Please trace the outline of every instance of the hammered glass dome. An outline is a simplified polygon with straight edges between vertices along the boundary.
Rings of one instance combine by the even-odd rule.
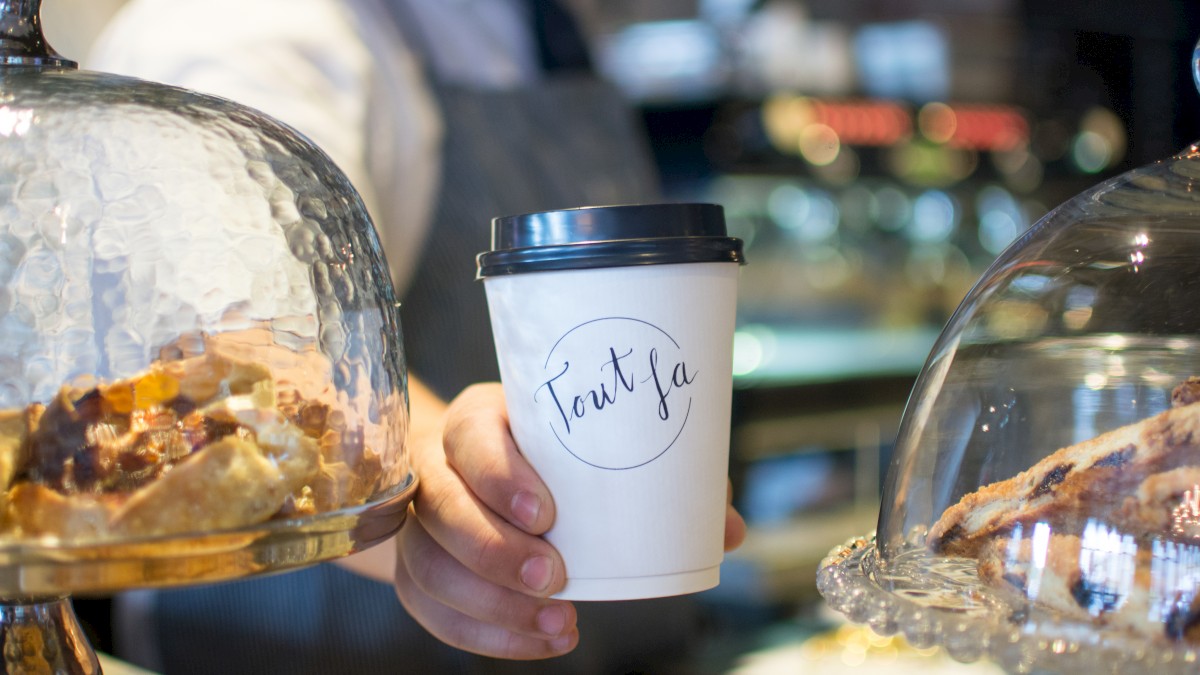
[[[832,607],[885,633],[902,632],[918,646],[941,645],[961,661],[987,656],[1011,672],[1196,672],[1200,667],[1200,381],[1200,334],[1200,145],[1099,185],[1052,211],[998,258],[965,299],[936,342],[907,405],[884,492],[877,532],[839,547],[822,563],[817,585]]]
[[[408,422],[406,378],[396,301],[376,233],[354,188],[325,154],[297,133],[264,115],[226,100],[128,78],[82,71],[47,47],[38,28],[38,1],[0,1],[0,599],[0,633],[8,672],[97,672],[96,662],[71,615],[68,594],[220,580],[287,569],[352,553],[384,540],[399,528],[415,484],[403,443]]]

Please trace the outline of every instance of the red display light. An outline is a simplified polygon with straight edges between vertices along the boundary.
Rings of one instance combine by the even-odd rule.
[[[1010,151],[1026,145],[1029,139],[1029,124],[1023,112],[1013,107],[997,105],[948,104],[932,103],[923,108],[920,117],[922,131],[931,140],[957,148],[984,151]]]
[[[900,104],[888,101],[836,101],[816,99],[809,99],[813,122],[826,125],[834,131],[843,144],[863,146],[890,146],[909,138],[912,133],[912,118],[908,109]]]

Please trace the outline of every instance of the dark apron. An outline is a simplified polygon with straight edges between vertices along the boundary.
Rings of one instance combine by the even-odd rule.
[[[435,85],[446,128],[441,192],[416,274],[402,302],[401,312],[409,369],[447,400],[472,382],[499,379],[483,287],[475,278],[474,255],[489,248],[491,217],[554,208],[655,200],[658,187],[647,147],[630,109],[613,88],[593,78],[553,78],[535,87],[516,91],[483,92]],[[330,564],[301,571],[208,587],[164,591],[158,595],[155,625],[165,673],[321,675],[391,673],[569,674],[647,672],[676,669],[698,640],[698,611],[693,597],[618,603],[579,603],[581,644],[571,655],[550,661],[510,662],[476,656],[448,647],[425,632],[403,609],[389,586],[360,578]]]

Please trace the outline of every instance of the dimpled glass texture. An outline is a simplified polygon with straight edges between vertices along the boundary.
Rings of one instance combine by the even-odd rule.
[[[356,192],[328,157],[296,132],[255,111],[221,99],[143,81],[86,71],[9,67],[0,72],[0,415],[53,401],[64,384],[77,393],[113,382],[132,383],[133,396],[153,401],[146,369],[211,354],[268,370],[280,410],[321,445],[321,478],[335,485],[333,501],[291,508],[300,514],[333,510],[386,497],[411,478],[403,444],[407,421],[406,381],[397,306],[377,236]],[[301,409],[301,401],[322,404]]]
[[[1053,210],[996,259],[963,301],[936,342],[909,398],[884,486],[877,531],[837,547],[821,566],[817,585],[833,608],[882,632],[901,632],[919,646],[940,645],[961,661],[989,657],[1010,672],[1196,672],[1200,661],[1200,407],[1200,385],[1188,379],[1200,375],[1200,147],[1192,146],[1175,156],[1106,181]]]

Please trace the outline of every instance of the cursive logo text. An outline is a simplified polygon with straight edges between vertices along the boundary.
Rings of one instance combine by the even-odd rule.
[[[555,344],[545,362],[545,378],[534,393],[534,400],[545,408],[551,428],[561,444],[576,458],[598,468],[627,470],[654,460],[672,446],[686,423],[693,399],[689,391],[699,374],[688,366],[679,344],[669,334],[649,322],[625,317],[610,317],[586,322],[568,331]]]

